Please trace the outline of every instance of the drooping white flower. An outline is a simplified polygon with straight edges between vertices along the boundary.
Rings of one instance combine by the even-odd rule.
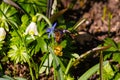
[[[31,22],[27,28],[25,32],[25,34],[28,34],[32,36],[34,35],[38,35],[37,26],[35,22]]]
[[[4,40],[6,36],[6,32],[4,28],[1,27],[0,30],[0,41]]]

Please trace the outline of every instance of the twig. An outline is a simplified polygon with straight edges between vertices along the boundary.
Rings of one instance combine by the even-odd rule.
[[[49,19],[51,15],[52,6],[53,0],[47,0],[47,13],[46,15]]]
[[[100,69],[99,67],[100,71],[100,80],[103,80],[103,54],[101,50],[100,52]]]
[[[87,57],[93,53],[96,52],[105,50],[111,47],[111,45],[107,45],[109,46],[98,47],[94,48],[91,50],[90,50],[79,56],[79,58],[78,58],[74,61],[72,66],[76,66],[77,65],[81,62]]]

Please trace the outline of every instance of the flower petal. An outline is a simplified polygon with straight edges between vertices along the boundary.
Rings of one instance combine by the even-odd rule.
[[[47,28],[46,31],[47,32],[51,32],[51,28]]]
[[[4,40],[6,36],[6,32],[4,28],[0,28],[0,41]]]
[[[47,27],[46,32],[50,33],[48,34],[48,38],[50,38],[50,34],[51,36],[54,32],[55,26],[56,28],[57,23],[53,23],[55,24],[50,28],[48,28]]]
[[[25,34],[34,35],[38,35],[37,26],[35,22],[31,22],[27,28],[25,32]]]
[[[54,30],[57,24],[58,23],[54,23],[54,24],[51,29]]]

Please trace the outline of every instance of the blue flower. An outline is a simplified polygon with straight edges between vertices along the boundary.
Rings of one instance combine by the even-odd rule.
[[[50,28],[47,28],[46,32],[49,33],[48,36],[49,39],[51,34],[52,35],[54,32],[55,26],[56,28],[57,23],[53,23],[55,24]]]

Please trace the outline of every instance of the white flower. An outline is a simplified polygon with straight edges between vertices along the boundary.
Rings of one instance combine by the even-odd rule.
[[[4,28],[1,27],[0,30],[0,41],[4,40],[6,36],[6,32]]]
[[[25,34],[28,34],[32,36],[34,35],[38,35],[37,26],[35,22],[31,22],[27,28],[25,32]]]

